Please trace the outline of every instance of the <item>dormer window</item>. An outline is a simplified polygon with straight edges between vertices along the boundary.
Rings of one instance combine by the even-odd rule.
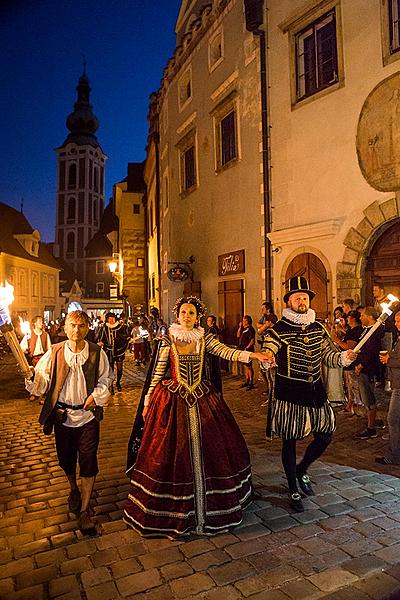
[[[14,237],[20,244],[29,255],[37,258],[39,256],[40,242],[41,239],[40,234],[36,229],[30,234],[15,234]]]

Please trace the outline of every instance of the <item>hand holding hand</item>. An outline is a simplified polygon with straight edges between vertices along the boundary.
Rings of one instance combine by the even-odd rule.
[[[97,345],[101,347],[105,346],[104,345],[104,343],[102,342],[97,342]]]

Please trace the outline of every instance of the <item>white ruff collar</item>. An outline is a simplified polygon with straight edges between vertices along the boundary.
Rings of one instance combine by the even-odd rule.
[[[310,308],[308,309],[307,313],[298,313],[286,307],[283,311],[283,316],[290,321],[296,324],[301,325],[308,325],[314,322],[316,317],[316,314],[314,310]]]
[[[181,325],[177,323],[173,323],[169,328],[169,334],[173,336],[176,339],[183,342],[198,342],[204,335],[204,330],[201,326],[188,330]]]

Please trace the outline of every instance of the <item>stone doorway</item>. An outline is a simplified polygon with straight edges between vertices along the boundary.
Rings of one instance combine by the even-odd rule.
[[[303,253],[293,258],[286,271],[285,278],[285,284],[292,276],[305,276],[308,280],[310,289],[314,291],[316,295],[312,302],[312,307],[315,311],[318,319],[325,319],[328,315],[328,280],[326,268],[320,259],[315,255],[311,253]]]
[[[380,235],[373,245],[366,261],[364,284],[364,297],[367,305],[373,305],[372,289],[374,282],[378,282],[384,286],[387,293],[391,292],[399,297],[400,289],[400,220],[398,220],[393,224]]]

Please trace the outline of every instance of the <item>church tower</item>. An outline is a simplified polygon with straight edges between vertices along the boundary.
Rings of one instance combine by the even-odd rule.
[[[66,126],[70,132],[62,145],[56,149],[58,164],[57,191],[56,238],[59,249],[59,255],[74,271],[79,280],[85,288],[87,275],[85,257],[85,248],[89,241],[99,229],[100,223],[104,208],[104,196],[105,162],[107,158],[102,149],[95,134],[99,126],[99,122],[93,112],[89,97],[91,89],[84,65],[84,71],[78,82],[77,91],[77,100],[74,105],[74,111],[66,118]]]

